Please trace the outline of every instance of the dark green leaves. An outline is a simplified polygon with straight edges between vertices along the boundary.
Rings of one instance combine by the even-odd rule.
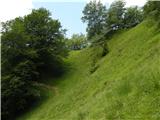
[[[65,46],[63,39],[64,35],[64,32],[59,21],[51,18],[50,15],[51,15],[49,11],[43,8],[36,10],[32,10],[32,13],[22,18],[17,18],[11,21],[3,23],[2,35],[2,97],[2,119],[14,119],[14,117],[34,102],[36,97],[37,99],[39,93],[37,89],[33,87],[32,82],[36,80],[37,81],[45,74],[51,73],[55,76],[60,74],[63,70],[63,62],[62,58],[65,57],[67,52]]]

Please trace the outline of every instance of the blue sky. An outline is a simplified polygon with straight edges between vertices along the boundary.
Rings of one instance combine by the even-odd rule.
[[[82,15],[82,11],[86,3],[84,2],[78,2],[80,3],[76,2],[33,2],[33,4],[34,8],[38,8],[43,7],[49,10],[52,14],[53,19],[59,19],[60,23],[61,21],[62,28],[67,29],[67,37],[69,37],[74,33],[81,33],[85,34],[86,32],[86,24],[82,23],[81,19]]]

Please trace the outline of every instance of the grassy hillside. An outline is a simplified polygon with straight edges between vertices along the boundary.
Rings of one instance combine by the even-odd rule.
[[[70,55],[66,61],[70,64],[70,71],[60,78],[56,80],[51,80],[48,84],[55,89],[48,89],[45,94],[49,95],[48,99],[44,100],[41,104],[18,119],[19,120],[114,120],[112,119],[121,120],[119,119],[128,120],[130,119],[135,120],[139,119],[144,120],[160,120],[160,32],[157,31],[155,22],[147,20],[142,23],[135,28],[118,33],[109,41],[108,45],[110,53],[105,56],[101,58],[100,53],[101,55],[102,50],[98,47],[85,49],[86,50],[70,52]]]

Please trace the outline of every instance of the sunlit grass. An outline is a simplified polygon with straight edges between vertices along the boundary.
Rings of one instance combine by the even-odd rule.
[[[56,94],[46,90],[46,95],[49,92],[50,97],[46,100],[40,105],[35,108],[19,118],[18,120],[114,120],[112,119],[121,120],[119,119],[128,120],[130,119],[135,120],[139,119],[144,120],[160,120],[160,33],[157,33],[156,28],[155,22],[148,20],[139,25],[135,28],[118,33],[109,41],[108,45],[109,49],[109,53],[105,57],[95,56],[95,54],[101,52],[100,48],[93,49],[89,48],[81,51],[71,52],[69,57],[67,58],[66,62],[70,64],[70,70],[65,75],[58,79],[53,81],[53,85],[57,87],[58,93]],[[93,60],[97,60],[94,64],[98,66],[92,74],[89,70],[93,69]]]

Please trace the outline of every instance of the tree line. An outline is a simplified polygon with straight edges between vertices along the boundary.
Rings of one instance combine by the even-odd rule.
[[[97,35],[105,34],[107,32],[114,31],[126,28],[130,28],[135,26],[140,23],[143,19],[143,10],[137,6],[127,7],[125,7],[126,2],[121,0],[115,1],[113,2],[108,9],[107,9],[105,5],[104,5],[99,1],[93,0],[95,1],[90,1],[85,7],[83,11],[83,15],[82,20],[83,22],[87,23],[87,30],[86,28],[87,34],[87,38],[91,40]]]

